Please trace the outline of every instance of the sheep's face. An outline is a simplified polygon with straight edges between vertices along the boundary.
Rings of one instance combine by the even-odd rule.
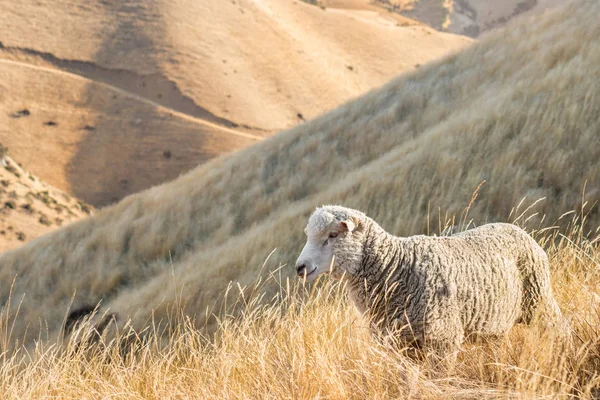
[[[305,230],[307,241],[296,263],[296,270],[299,277],[304,278],[308,281],[312,281],[318,276],[324,273],[330,273],[333,278],[340,279],[344,274],[349,275],[355,274],[362,259],[362,247],[361,212],[336,206],[327,206],[316,210],[310,218]]]

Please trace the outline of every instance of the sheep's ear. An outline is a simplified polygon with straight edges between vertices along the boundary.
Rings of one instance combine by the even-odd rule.
[[[340,221],[340,226],[342,229],[347,231],[351,233],[358,227],[358,222],[359,221],[354,218],[350,218],[346,220],[341,222]]]

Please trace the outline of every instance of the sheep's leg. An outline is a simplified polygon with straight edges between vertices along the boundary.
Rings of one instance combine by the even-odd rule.
[[[564,338],[569,346],[572,341],[570,324],[564,317],[553,295],[549,269],[549,261],[545,252],[540,247],[539,251],[534,251],[530,259],[523,259],[519,260],[519,270],[528,272],[523,283],[523,292],[524,298],[523,313],[521,321],[528,325],[536,323],[545,330],[552,330],[560,338]]]
[[[459,316],[454,313],[449,313],[442,319],[437,319],[426,325],[425,333],[424,337],[426,338],[424,345],[429,363],[433,366],[435,370],[446,373],[450,373],[455,365],[458,353],[464,340],[464,331],[460,322]]]
[[[542,323],[549,326],[554,326],[559,327],[563,318],[562,314],[558,305],[554,298],[543,298],[538,300],[538,306],[536,312],[537,316]]]
[[[442,377],[451,374],[454,369],[460,347],[453,343],[446,341],[429,340],[426,344],[425,351],[425,360],[430,370],[438,377]]]
[[[568,324],[564,319],[560,309],[553,295],[549,270],[549,262],[547,256],[540,248],[539,251],[535,252],[530,259],[523,259],[519,260],[520,265],[519,269],[528,272],[523,283],[524,306],[523,310],[522,321],[528,325],[535,321],[541,323],[544,327],[549,328],[553,327],[562,335],[570,332]]]
[[[423,355],[422,346],[423,342],[422,329],[414,328],[411,324],[407,322],[406,318],[397,318],[387,327],[382,330],[378,325],[371,325],[371,331],[374,337],[378,339],[380,343],[390,347],[400,352],[404,355],[416,361],[423,361]]]
[[[539,300],[535,318],[539,322],[540,326],[547,330],[553,330],[558,337],[566,339],[567,343],[570,344],[572,340],[571,327],[568,321],[564,317],[555,299],[552,297],[550,298],[544,298]]]

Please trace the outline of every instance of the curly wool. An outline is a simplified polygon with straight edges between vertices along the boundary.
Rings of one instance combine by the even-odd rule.
[[[517,322],[529,323],[536,314],[553,325],[562,320],[561,312],[554,298],[550,281],[549,262],[546,253],[525,231],[511,224],[499,223],[488,224],[450,237],[415,236],[404,238],[393,236],[361,212],[337,206],[327,206],[317,210],[310,219],[309,228],[322,229],[328,225],[350,219],[357,222],[357,229],[337,242],[334,248],[336,263],[348,281],[350,296],[358,308],[369,316],[373,327],[380,331],[392,331],[402,339],[419,345],[430,344],[445,348],[459,345],[471,334],[497,336],[505,334]]]

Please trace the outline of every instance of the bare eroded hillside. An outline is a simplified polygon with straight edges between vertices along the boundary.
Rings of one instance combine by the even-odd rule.
[[[65,193],[44,183],[37,177],[26,171],[7,155],[0,154],[1,160],[0,165],[0,252],[20,246],[25,242],[36,238],[62,226],[92,214],[93,208]],[[0,144],[0,153],[4,153],[6,149]]]
[[[0,138],[23,165],[52,185],[95,205],[109,204],[127,195],[149,187],[157,183],[173,179],[188,170],[216,156],[242,148],[261,140],[260,136],[236,130],[177,112],[126,91],[70,73],[24,63],[0,59],[0,109]]]

